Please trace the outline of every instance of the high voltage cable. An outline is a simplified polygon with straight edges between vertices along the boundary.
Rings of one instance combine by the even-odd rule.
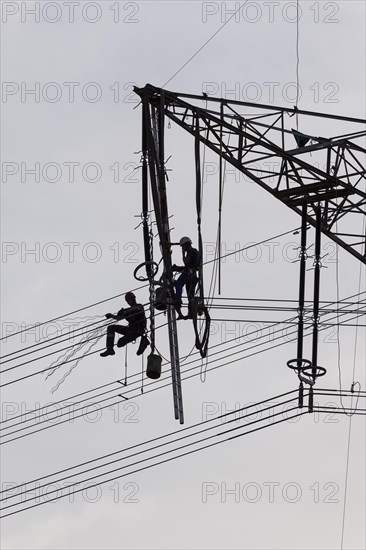
[[[68,475],[58,479],[52,479],[52,481],[43,484],[37,485],[37,489],[41,489],[44,487],[58,483],[70,478],[88,473],[94,470],[101,469],[116,463],[121,462],[142,454],[146,454],[159,448],[171,445],[179,441],[196,436],[209,431],[220,428],[220,424],[218,424],[177,438],[131,454],[99,465],[91,467],[79,472]],[[297,401],[297,397],[283,401],[275,405],[272,404],[260,411],[263,412],[283,406]],[[26,486],[32,483],[38,483],[40,480],[58,475],[58,472],[27,482],[20,486]],[[5,497],[6,501],[23,495],[33,491],[32,487],[21,492],[20,495],[11,495]],[[253,414],[252,412],[247,414],[226,422],[224,424],[230,424],[233,422],[247,418]],[[203,421],[195,425],[195,427],[202,426],[208,422],[217,420],[218,418]],[[106,458],[127,451],[124,448],[123,450],[114,452],[106,456]],[[77,465],[69,468],[66,470],[74,470],[80,468],[80,464]],[[265,420],[261,418],[246,425],[247,426]],[[21,504],[34,500],[32,499],[22,499]],[[244,428],[243,426],[238,426],[229,431],[233,431]],[[136,447],[146,446],[145,441],[135,446]],[[97,458],[90,461],[89,462],[93,463],[103,459]],[[19,505],[16,503],[3,508],[4,509]],[[98,476],[103,476],[112,472],[99,473]],[[222,432],[211,437],[217,437],[227,432]],[[90,478],[87,479],[77,483],[79,484],[90,480]],[[136,463],[127,465],[126,468],[135,465]],[[189,447],[191,445],[197,444],[197,442],[189,443]],[[168,452],[168,453],[176,451],[178,449],[174,449]],[[243,409],[238,409],[236,413],[240,412]],[[291,410],[297,409],[299,407],[293,407]],[[155,456],[144,460],[151,460]],[[275,414],[268,418],[278,415]],[[283,414],[283,410],[282,412],[277,414]],[[190,430],[192,427],[188,427]],[[173,434],[180,432],[178,431]]]
[[[205,442],[217,437],[219,437],[247,427],[258,423],[263,421],[263,419],[259,419],[251,422],[244,426],[238,426],[225,430],[224,431],[201,439],[181,446],[167,451],[161,452],[156,455],[133,463],[126,466],[122,466],[113,470],[101,473],[97,476],[93,476],[89,478],[85,479],[74,484],[74,486],[89,481],[97,479],[116,472],[145,462],[150,461],[165,455]],[[282,421],[272,422],[271,424],[262,426],[235,436],[231,436],[231,437],[227,439],[233,439],[246,434],[251,433],[260,429],[266,427],[272,426],[278,423],[286,421],[294,417],[288,417]],[[184,436],[174,441],[165,443],[158,446],[156,448],[166,445],[170,445],[175,442],[190,437],[197,435],[206,431],[212,428],[208,428],[196,433],[191,436]],[[213,446],[226,441],[225,438],[224,440],[218,441],[205,446],[198,449],[187,452],[177,456],[185,456],[186,454],[190,454],[199,450]],[[3,507],[3,510],[6,510],[15,506],[19,506],[19,504],[25,504],[34,500],[38,497],[33,498],[20,501],[22,502]],[[40,503],[17,511],[2,515],[1,517],[6,517],[33,507],[45,503]],[[123,458],[117,461],[126,460],[132,456],[136,456],[145,452],[146,453],[150,452],[155,448],[144,450],[129,457]],[[268,416],[265,420],[270,420],[280,414],[284,414],[282,410],[280,413],[274,413]],[[281,403],[277,405],[268,407],[274,409],[279,406],[290,402],[294,401],[294,398],[284,403]],[[114,477],[107,480],[101,481],[101,483],[105,483],[120,477],[124,477],[124,475]],[[49,495],[59,491],[58,489],[50,491],[47,491],[47,495]],[[296,406],[292,408],[285,411],[288,413],[298,409]],[[56,481],[59,482],[72,476],[67,476]],[[105,464],[107,465],[102,465],[96,468],[102,468],[109,464]],[[125,475],[130,475],[137,472],[134,471],[129,473]],[[179,457],[173,457],[167,460],[169,461]],[[81,475],[87,472],[82,472],[75,475]],[[296,416],[306,413],[305,412],[298,413]],[[68,496],[65,494],[60,497],[56,497],[57,500],[63,496]],[[48,503],[56,499],[48,499]],[[225,423],[228,424],[232,422],[232,420]],[[56,483],[54,479],[51,484]],[[140,471],[146,468],[143,468],[136,471]],[[51,477],[55,474],[51,474],[51,475],[47,477]],[[89,488],[93,487],[89,484]],[[147,468],[152,466],[150,464]],[[29,491],[21,493],[24,494]],[[4,501],[8,500],[6,497]],[[50,485],[49,483],[44,486]],[[74,492],[80,492],[78,490]],[[70,486],[67,487],[69,490]],[[158,463],[153,464],[157,465]]]
[[[331,412],[333,414],[339,414],[346,415],[347,411],[348,413],[348,418],[351,418],[354,414],[356,415],[365,416],[366,409],[358,409],[360,408],[355,409],[351,407],[343,407],[343,410],[334,410],[334,408],[330,407],[320,406],[322,407],[316,408],[314,406],[314,411],[323,413],[327,412]],[[356,411],[353,414],[352,411]],[[339,391],[338,394],[339,396]]]
[[[236,297],[236,298],[216,296],[207,296],[207,299],[223,300],[236,301],[253,301],[264,302],[262,301],[269,302],[292,302],[298,305],[298,299],[285,299],[263,298],[244,298]],[[359,302],[351,301],[341,301],[342,303],[350,305],[357,305]],[[304,300],[304,303],[309,303],[309,305],[313,305],[313,300]],[[329,303],[329,301],[325,300],[319,300],[319,303]],[[337,303],[335,300],[333,303]]]
[[[170,374],[168,370],[166,372],[167,376],[163,378],[160,378],[159,381],[155,381],[150,383],[151,384],[147,384],[147,388],[151,385],[159,384],[160,382],[161,381],[170,380]],[[118,397],[121,393],[121,388],[119,388],[118,393],[118,394],[110,397],[106,399],[101,400],[95,403],[95,402],[92,404],[98,404],[109,399],[112,399]],[[31,424],[30,426],[28,426],[22,430],[17,430],[8,434],[5,434],[5,436],[11,435],[14,433],[33,427]],[[126,391],[122,391],[124,395],[125,395],[136,390],[133,388]],[[28,420],[15,424],[14,424],[8,427],[10,428],[14,427],[16,425],[22,424],[28,422]],[[197,358],[197,360],[193,360],[185,365],[188,365],[200,360],[200,358]],[[220,358],[213,361],[214,362],[218,360],[225,359],[226,357],[225,355],[224,357],[220,357]],[[138,375],[140,374],[135,374],[128,378],[136,377],[140,376]],[[158,390],[161,387],[166,387],[170,385],[170,383],[167,384],[159,387]],[[139,383],[139,380],[135,380],[137,381],[131,384],[135,384]],[[243,343],[234,347],[238,347],[241,345],[245,345],[245,343]],[[115,391],[115,389],[113,389],[108,392],[104,393],[109,393],[113,391]],[[69,413],[64,413],[59,416],[63,416]],[[264,345],[262,344],[257,344],[256,346],[252,346],[252,347],[256,347],[259,345]],[[82,410],[84,407],[82,409],[78,409],[73,411],[76,412],[79,410]],[[199,365],[197,365],[197,366],[193,368],[199,368]],[[83,401],[87,401],[90,399],[85,399]],[[48,421],[43,421],[39,423],[43,423]],[[2,431],[8,428],[4,428],[0,431]],[[224,345],[226,342],[221,344],[219,345]],[[187,369],[187,371],[193,370],[191,369]],[[40,430],[36,430],[38,431],[33,432],[31,433],[35,433]],[[93,398],[97,397],[99,396],[93,396]],[[81,400],[81,402],[77,403],[78,405],[82,402]],[[69,408],[66,406],[62,408]],[[242,350],[244,352],[248,350]],[[166,363],[165,365],[169,364],[170,363]],[[98,395],[102,395],[104,394],[100,394]],[[37,424],[39,424],[38,421]],[[267,335],[263,336],[264,337]],[[220,353],[222,352],[217,352]],[[241,352],[236,352],[239,353]],[[111,405],[106,405],[109,406]]]
[[[20,364],[1,371],[3,373],[36,361],[44,358],[64,350],[58,350],[55,352],[53,352],[37,358],[35,358]],[[20,380],[22,380],[30,377],[45,371],[47,370],[51,370],[56,367],[49,367],[47,368],[36,372],[20,378],[13,381],[8,382],[4,384],[0,385],[0,387],[3,387],[14,383]],[[59,366],[75,360],[78,358],[74,358],[67,361],[63,362],[58,365]],[[94,353],[96,353],[101,350],[96,350],[98,351],[91,352],[85,355],[85,357]],[[274,324],[279,324],[283,321],[277,321],[279,322],[274,322]],[[72,345],[68,347],[70,348],[65,348],[63,349],[68,349],[74,347],[74,345]],[[158,326],[157,329],[163,327],[161,326],[165,326],[165,324]],[[91,338],[84,343],[86,343],[89,341],[93,340],[93,338]],[[366,293],[366,292],[363,292],[359,294],[361,295]],[[98,336],[94,338],[99,338],[102,336]],[[287,321],[289,321],[288,318]]]
[[[50,367],[46,368],[41,370],[42,371],[37,371],[28,375],[19,378],[6,383],[0,385],[0,387],[4,387],[36,375],[46,371],[51,370],[56,367]],[[76,360],[80,358],[74,358],[63,362],[56,366],[61,366],[68,363]],[[102,350],[95,350],[97,351],[90,352],[84,355],[85,357],[92,354],[96,353]],[[24,364],[31,363],[38,360],[39,359],[44,358],[42,357],[40,358],[36,358],[31,360]],[[274,327],[275,326],[282,323],[280,321],[272,323]],[[158,326],[157,329],[161,327],[167,325],[165,324]],[[265,328],[271,328],[271,326],[267,327]],[[24,365],[22,364],[18,366],[22,366]],[[13,367],[11,368],[15,368],[17,367]]]
[[[94,354],[102,351],[105,348],[99,348],[101,349],[90,352],[84,354],[84,355],[64,361],[60,364],[45,368],[41,370],[24,376],[6,383],[0,384],[0,388],[16,383],[20,381],[45,372],[49,370],[52,370],[58,367]],[[46,355],[39,358],[35,358],[29,361],[5,370],[11,370],[18,367],[22,366],[26,364],[32,363],[53,354],[51,353]],[[87,343],[92,340],[101,338],[101,336],[94,337],[96,338],[91,338],[84,343]],[[155,328],[156,330],[163,327],[169,323],[165,323]]]
[[[0,359],[2,359],[16,354],[31,348],[33,348],[54,340],[73,334],[78,331],[83,331],[84,329],[96,324],[105,323],[105,327],[118,321],[113,319],[111,320],[107,319],[105,317],[100,320],[87,325],[85,325],[74,330],[73,329],[63,334],[46,339],[40,342],[24,348],[19,349],[11,353],[1,356]],[[29,352],[29,353],[35,353],[42,350],[52,346],[69,340],[69,338],[65,338],[64,340],[58,340],[58,341]],[[29,354],[27,353],[4,361],[0,361],[0,365],[5,364],[11,361],[18,359]],[[92,329],[76,336],[84,336],[85,333],[91,332],[96,329]],[[148,303],[143,304],[143,307],[146,312],[145,307]],[[0,371],[5,373],[5,370]],[[63,349],[69,349],[68,347]],[[137,313],[133,315],[138,315]]]
[[[152,443],[178,433],[181,433],[209,422],[213,422],[215,420],[219,420],[224,417],[236,414],[238,410],[234,411],[229,411],[214,418],[199,422],[193,425],[184,427],[169,433],[153,438],[142,443],[136,444],[119,451],[113,452],[79,464],[77,466],[78,467],[93,463],[93,462],[113,456],[122,452],[131,450],[139,447],[143,445]],[[286,397],[298,391],[299,390],[291,390],[259,402],[242,407],[239,411],[249,409],[269,402],[279,398]],[[30,483],[34,483],[46,478],[74,469],[76,466],[63,469],[51,474],[34,479],[25,483],[19,484],[18,487],[25,486]],[[0,494],[6,492],[6,490],[0,490]]]
[[[11,359],[1,360],[6,358],[35,347],[38,348],[28,353],[35,353],[69,340],[69,338],[59,339],[71,335],[75,335],[75,333],[91,326],[106,322],[106,318],[100,320],[69,331],[42,341],[42,342],[37,343],[4,355],[0,357],[0,365],[2,365],[28,355],[29,354],[16,355],[18,356]],[[219,305],[211,305],[209,309],[218,309],[252,311],[263,311],[284,312],[297,311],[297,307],[289,308],[291,307],[276,307],[256,306],[226,305],[217,304]],[[332,309],[320,308],[320,311],[324,313],[334,313],[338,310]],[[55,341],[53,340],[58,340],[58,341],[48,345],[40,347],[37,347],[48,342]],[[82,333],[83,336],[89,332],[93,332],[94,329]],[[73,345],[58,351],[63,351],[74,346]],[[346,313],[353,313],[355,310],[350,310]],[[259,319],[258,322],[268,322]],[[225,298],[228,300],[233,300],[230,298]],[[357,305],[357,301],[352,304]],[[161,312],[156,315],[164,314]],[[148,303],[144,304],[144,308]],[[109,326],[107,322],[105,326]],[[0,371],[5,373],[5,370]]]
[[[69,400],[86,394],[118,383],[117,381],[111,383],[103,385],[93,389],[82,392],[73,396],[68,397],[67,400]],[[11,420],[22,417],[28,414],[33,414],[42,408],[32,410],[21,415],[16,416],[11,419],[0,422],[2,424]],[[211,349],[222,346],[231,342],[237,339],[236,337],[230,340],[213,345]],[[138,377],[141,375],[139,373],[131,375],[126,379],[130,380],[132,378]],[[255,331],[245,334],[246,337],[257,333],[256,329]],[[168,361],[161,366],[170,365],[170,361]],[[58,402],[53,402],[53,405],[66,401],[62,400]],[[272,325],[274,326],[282,322],[277,322]],[[200,352],[196,352],[192,355],[198,355]],[[194,360],[186,364],[191,364]],[[198,356],[197,360],[201,360]],[[159,382],[153,382],[154,384]],[[92,352],[97,353],[98,351]],[[243,345],[242,343],[238,345]]]
[[[82,342],[77,342],[77,343],[55,351],[40,357],[37,357],[32,360],[20,364],[6,369],[2,369],[0,372],[3,373],[25,365],[29,363],[49,356],[60,352],[65,351],[74,347]],[[59,344],[70,339],[68,337],[64,340],[60,340],[56,343],[50,344],[27,353],[7,360],[0,363],[0,365],[16,360],[20,358],[28,355],[32,353],[36,353],[45,349]],[[105,327],[107,327],[111,324],[115,324],[116,320],[105,322],[108,320],[104,319],[101,321],[105,323]],[[79,335],[83,337],[90,332],[94,332],[96,329],[91,329]],[[103,336],[99,335],[94,338],[91,338],[85,341],[84,344],[96,338],[100,338]],[[159,316],[163,314],[162,311],[155,316]],[[61,335],[56,338],[59,338],[66,335]],[[77,330],[81,330],[85,327],[80,327],[82,328]],[[70,331],[71,334],[74,331]],[[148,334],[151,331],[147,331]]]
[[[0,341],[25,332],[34,328],[50,323],[68,316],[101,304],[125,295],[128,291],[118,294],[114,296],[94,303],[89,305],[67,313],[51,319],[47,321],[35,324],[31,326],[11,334],[5,337],[0,338]],[[131,290],[130,292],[136,291],[146,287],[148,285],[143,285]]]
[[[210,349],[212,349],[216,348],[231,342],[238,339],[237,337],[234,338],[226,342],[224,342],[217,344]],[[266,329],[272,328],[272,327],[283,323],[281,322],[274,322],[272,326],[271,327],[266,327]],[[246,336],[252,335],[257,333],[257,329],[245,335]],[[245,343],[243,343],[233,347],[240,347],[241,345],[245,345]],[[132,378],[137,376],[139,375],[132,375],[132,376],[128,378]],[[163,366],[170,364],[171,363],[167,362]],[[189,364],[190,364],[196,360],[194,360],[188,363]],[[274,333],[273,334],[282,330],[280,329]],[[97,353],[99,350],[96,351],[91,353]],[[242,334],[241,338],[245,336],[243,335]],[[294,332],[290,333],[294,335]],[[263,335],[264,338],[267,335]],[[217,353],[213,354],[217,356]],[[233,349],[232,347],[229,349]],[[198,352],[195,353],[198,354]]]
[[[253,319],[239,319],[225,318],[227,319],[219,318],[211,318],[211,322],[235,322],[241,323],[239,322],[252,323],[273,323],[273,320]],[[339,327],[337,326],[346,327],[366,327],[366,324],[350,324],[346,322],[340,323],[328,323],[319,323],[323,326],[328,327]],[[278,322],[285,324],[296,325],[298,321],[288,321],[284,320]],[[309,321],[304,321],[304,325],[308,324],[312,326],[312,320],[307,320]],[[309,328],[311,327],[306,327]]]
[[[99,485],[137,473],[158,465],[169,462],[178,458],[189,455],[194,453],[217,445],[248,434],[253,433],[267,427],[270,427],[285,422],[306,414],[305,411],[288,417],[279,421],[275,421],[270,424],[259,427],[214,443],[209,444],[204,446],[161,461],[118,476],[113,477],[91,485],[89,483],[88,489],[92,488]],[[45,502],[36,504],[23,509],[0,516],[0,518],[4,518],[27,510],[59,499],[68,495],[66,493],[60,497],[49,499]],[[74,494],[85,490],[84,488],[75,490],[72,494]],[[116,470],[126,469],[123,467]],[[194,443],[196,444],[201,442],[199,441]],[[172,453],[178,449],[174,449]],[[160,456],[167,453],[162,453]],[[229,433],[232,430],[228,430]],[[37,500],[35,498],[31,500]]]
[[[158,385],[159,386],[144,392],[144,395],[160,389],[168,387],[171,385],[169,372],[167,370],[167,376],[156,381],[149,383],[146,387]],[[19,439],[59,425],[70,421],[67,419],[56,424],[44,427],[25,434],[21,436],[18,436],[2,443],[3,445],[15,440]],[[23,428],[6,434],[2,437],[7,437],[19,432],[35,427],[34,425],[30,425]],[[122,394],[120,389],[118,394],[91,404],[96,405],[105,401],[119,397]],[[112,403],[99,407],[99,410],[116,405],[120,400],[119,398],[117,403],[110,404]],[[200,368],[200,364],[196,366],[185,370],[183,374],[187,373],[193,370]],[[278,346],[272,346],[264,350],[261,350],[249,356],[256,355]],[[189,376],[182,377],[182,381],[199,375],[201,373],[197,373]],[[123,392],[124,396],[137,390],[133,388]],[[219,365],[210,370],[214,370],[231,363],[231,362]],[[141,396],[139,393],[130,397],[129,399],[134,399]],[[38,425],[47,422],[49,420],[45,420],[36,423]],[[72,418],[74,419],[79,418],[83,416],[83,413]],[[224,356],[211,362],[214,362],[225,358],[228,356]],[[163,382],[169,380],[168,384],[159,384],[161,380]],[[75,410],[72,412],[77,412],[84,409],[84,407]],[[59,416],[64,416],[70,413],[69,412],[65,412]],[[264,344],[258,344],[248,349],[250,349]],[[246,357],[241,357],[232,362],[235,362]],[[10,430],[15,425],[9,426]],[[16,425],[28,422],[24,421]],[[64,406],[62,410],[68,406]],[[288,343],[286,341],[282,344]],[[244,352],[249,350],[243,350]],[[137,381],[134,383],[138,383],[138,379]],[[54,421],[54,418],[50,419]]]
[[[221,367],[258,354],[291,342],[297,339],[295,338],[291,340],[286,342],[282,342],[273,346],[245,356],[245,357],[242,356],[234,360],[232,360],[227,363],[221,364],[209,369],[211,371]],[[27,436],[61,424],[69,421],[70,420],[65,420],[53,425],[45,427],[14,438],[4,442],[3,444],[5,444],[15,440],[20,439]],[[170,386],[170,382],[167,384],[161,385],[146,392],[147,393]],[[9,436],[15,433],[34,427],[35,426],[31,425],[16,431],[4,435]],[[92,403],[95,405],[104,401],[115,398],[120,397],[121,393],[102,400],[96,403]],[[235,352],[234,354],[230,354],[211,361],[212,363],[222,359],[225,359],[230,356],[241,352]],[[264,345],[262,344],[257,344],[242,351],[246,352],[250,349]],[[100,410],[104,410],[102,409],[118,404],[116,403],[106,405],[98,408]],[[184,380],[197,376],[200,373],[197,373],[183,378],[181,379]],[[200,365],[196,366],[186,370],[185,373],[196,369],[200,367]],[[124,396],[134,391],[134,389],[131,389],[124,392]],[[159,382],[153,382],[149,384],[148,383],[147,387],[157,384]],[[83,416],[83,414],[73,417],[73,419]],[[160,379],[163,381],[169,378],[169,374],[166,378]],[[138,394],[131,397],[134,398],[141,396]],[[60,416],[63,416],[69,413],[64,413]],[[85,407],[80,408],[76,410],[81,410]],[[290,334],[294,334],[297,332],[295,331]],[[41,422],[44,423],[48,421],[46,420]],[[275,340],[282,337],[278,337],[273,340]],[[10,429],[14,426],[9,426]]]
[[[194,425],[153,439],[122,450],[113,452],[79,464],[73,467],[67,468],[27,482],[17,485],[18,489],[31,483],[34,483],[51,477],[55,477],[56,475],[77,469],[87,464],[92,464],[97,461],[102,460],[129,450],[143,446],[155,441],[180,433],[211,422],[216,421],[233,414],[237,415],[240,412],[261,405],[265,403],[272,402],[270,406],[261,410],[261,412],[279,407],[292,402],[296,399],[295,398],[289,399],[281,402],[273,406],[273,400],[290,395],[298,390],[292,390],[292,391],[272,397],[266,400],[242,408],[234,411],[230,411],[215,418],[200,422]],[[184,436],[179,438],[153,447],[116,460],[110,461],[77,473],[66,476],[60,479],[54,479],[49,483],[37,486],[38,490],[51,485],[51,486],[72,477],[79,476],[94,470],[104,468],[114,463],[134,457],[144,453],[148,453],[158,448],[175,443],[184,439],[198,435],[210,430],[215,429],[220,427],[220,425],[207,428],[195,433]],[[132,467],[139,463],[148,461],[170,453],[208,440],[242,428],[244,426],[240,426],[220,433],[188,444],[157,455],[128,465],[111,471],[101,473],[91,478],[85,479],[74,484],[74,486],[89,481],[98,477],[104,477],[104,476],[119,470]],[[36,500],[37,496],[31,499],[21,499],[21,502],[16,503],[5,507],[4,510]],[[9,497],[5,496],[5,502],[10,499],[20,497],[35,489],[31,488],[21,492],[19,495],[10,495]],[[248,424],[244,428],[262,421],[263,419],[259,419]],[[284,412],[281,413],[273,414],[265,418],[266,421]],[[239,420],[248,417],[254,413],[250,413],[240,417]],[[47,493],[47,496],[58,491],[58,489]],[[238,420],[236,417],[234,420],[227,421],[226,424],[233,422]],[[321,407],[327,410],[329,409],[333,411],[333,408],[325,407]],[[297,409],[297,407],[288,410],[287,412]],[[0,493],[5,493],[8,491],[5,490]],[[29,508],[26,508],[22,510],[17,510],[19,512]],[[12,514],[7,514],[1,517],[4,517]],[[252,432],[244,432],[248,434]],[[363,411],[366,409],[359,409]],[[70,485],[66,487],[69,489]],[[236,436],[230,439],[236,438]],[[283,421],[290,419],[288,418]]]
[[[225,305],[211,305],[210,309],[224,310],[253,311],[264,311],[282,312],[297,311],[297,308],[279,308],[247,306]],[[102,319],[97,321],[51,338],[5,355],[0,358],[1,359],[14,355],[22,351],[39,346],[44,343],[64,337],[70,334],[74,335],[76,331],[84,331],[84,329],[90,326],[101,323],[106,321],[106,319]],[[230,321],[253,322],[272,323],[274,320],[268,320],[256,319],[252,320],[232,319],[212,319],[212,321]],[[66,338],[39,348],[28,353],[34,353],[35,353],[69,340],[69,338]],[[2,361],[1,360],[0,365],[19,359],[28,355],[27,353]],[[339,310],[332,309],[331,310],[320,308],[320,312],[325,313],[334,313]],[[73,347],[78,344],[73,344],[69,346],[53,352],[54,353],[58,353],[64,351]],[[20,363],[20,365],[6,369],[0,371],[2,373],[24,365]],[[93,332],[96,329],[90,329],[77,336],[85,336],[86,333]],[[342,322],[339,326],[358,326],[362,327],[366,325],[348,325]],[[342,311],[345,313],[353,314],[356,310]],[[287,323],[291,322],[295,323],[298,321],[289,321],[284,320],[280,322]],[[360,315],[366,314],[366,310],[364,312],[357,310]],[[337,322],[327,326],[338,326]],[[164,314],[161,311],[157,316]],[[104,325],[108,326],[109,322]],[[40,359],[46,356],[42,356],[41,358],[35,358]],[[143,304],[145,308],[147,304]]]
[[[233,304],[216,304],[211,306],[211,309],[223,309],[227,310],[248,311],[252,312],[256,311],[261,312],[274,312],[278,313],[287,312],[297,312],[298,307],[282,307],[260,306],[245,306]],[[335,313],[339,310],[337,309],[319,308],[319,311],[323,313]],[[356,309],[350,309],[345,312],[348,313],[354,313]],[[311,313],[313,311],[309,308],[305,308],[305,312]],[[366,314],[366,309],[360,312],[363,314]],[[356,308],[359,304],[355,304]],[[361,310],[357,309],[358,313]]]
[[[95,306],[125,295],[128,291],[118,294],[114,296],[94,303],[89,305],[56,317],[44,322],[32,325],[5,337],[0,338],[0,342],[1,341],[14,336],[25,332],[32,329],[52,322]],[[248,245],[234,252],[228,253],[220,257],[222,258],[227,257],[232,255],[265,243],[270,241],[274,239],[282,237],[299,230],[302,227],[298,227],[291,230],[269,238],[259,242]],[[141,286],[131,290],[130,292],[134,292],[141,289],[145,288],[149,285],[147,284]],[[218,260],[214,259],[203,263],[202,265],[207,265],[207,264]]]
[[[69,332],[48,338],[24,348],[19,349],[15,351],[4,355],[0,357],[0,365],[4,364],[12,360],[17,359],[23,356],[22,354],[17,357],[6,361],[2,361],[3,358],[9,357],[21,352],[41,345],[48,342],[59,339],[60,337],[69,335],[89,327],[106,321],[105,318],[83,326],[79,328],[70,330]],[[61,341],[51,344],[52,345],[57,345]],[[39,351],[39,349],[46,349],[44,348],[39,348],[34,351]],[[33,351],[29,353],[34,353]],[[49,346],[44,346],[47,347]]]
[[[19,368],[32,362],[38,360],[42,359],[51,355],[65,351],[77,346],[81,342],[77,342],[61,349],[56,350],[40,357],[36,357],[32,360],[10,367],[1,370],[0,372],[4,373],[14,369]],[[30,351],[24,354],[0,362],[0,365],[3,365],[12,361],[16,361],[22,357],[25,357],[31,354],[40,352],[50,347],[56,346],[66,341],[70,341],[70,338],[65,338],[65,339],[39,348],[35,350]],[[89,333],[95,332],[95,328],[88,330],[77,336],[81,336],[83,337]],[[105,318],[102,322],[105,322],[105,328],[114,323],[107,322]],[[86,343],[96,338],[100,338],[100,336],[96,336],[95,338],[91,338],[84,343]],[[55,338],[60,338],[61,334],[60,336]],[[66,336],[65,334],[61,336]],[[12,352],[15,354],[16,352]]]

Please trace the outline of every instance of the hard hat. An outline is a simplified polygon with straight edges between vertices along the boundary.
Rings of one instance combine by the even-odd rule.
[[[187,243],[192,244],[192,242],[190,238],[186,236],[185,236],[181,238],[179,243],[180,245],[181,246]]]
[[[126,300],[128,298],[126,297],[131,297],[136,298],[135,294],[132,292],[127,292],[125,295]]]

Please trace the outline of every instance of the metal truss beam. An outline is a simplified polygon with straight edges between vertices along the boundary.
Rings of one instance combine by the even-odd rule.
[[[308,204],[307,222],[315,227],[317,208],[321,208],[321,231],[359,260],[366,264],[366,186],[365,153],[366,121],[361,119],[266,105],[171,92],[148,85],[144,89],[134,88],[139,97],[145,97],[152,106],[163,106],[165,116],[195,137],[198,133],[200,141],[292,210],[301,215],[303,202]],[[314,135],[321,119],[326,119],[323,124],[335,126],[343,134],[327,138]],[[307,128],[313,127],[314,131],[303,133],[291,127],[293,115]]]

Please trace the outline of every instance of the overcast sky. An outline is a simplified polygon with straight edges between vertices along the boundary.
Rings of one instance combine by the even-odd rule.
[[[1,212],[2,260],[1,312],[3,337],[29,324],[45,321],[140,286],[132,272],[144,259],[139,215],[141,210],[141,132],[141,111],[131,87],[150,83],[170,90],[294,107],[296,66],[296,2],[104,1],[80,2],[1,2],[2,155]],[[365,549],[365,421],[361,415],[350,420],[344,415],[307,415],[102,485],[98,488],[3,519],[2,542],[3,549],[120,549],[199,548],[331,550],[341,548],[343,519],[343,549]],[[3,445],[2,450],[2,484],[25,482],[180,429],[174,418],[170,386],[141,395],[138,375],[142,364],[131,344],[128,350],[128,374],[137,380],[131,401],[115,400],[106,408],[86,411],[83,417]],[[276,236],[300,227],[300,218],[254,183],[228,169],[223,206],[223,254],[274,237],[267,243],[227,258],[222,265],[222,298],[281,300],[298,300],[299,265],[295,261],[299,235]],[[352,0],[331,2],[300,0],[299,41],[300,108],[365,119],[365,2]],[[297,378],[285,365],[296,353],[296,344],[284,331],[281,347],[210,370],[230,359],[208,364],[206,379],[195,376],[183,382],[185,427],[297,388]],[[2,389],[2,417],[3,421],[53,401],[74,402],[72,396],[124,377],[125,354],[120,349],[115,356],[103,359],[97,354],[84,358],[55,393],[50,391],[67,370],[65,365],[48,381],[41,374]],[[197,243],[193,140],[172,124],[166,131],[165,151],[169,168],[168,196],[173,240],[187,234]],[[319,337],[319,363],[328,370],[318,387],[339,389],[339,365],[344,390],[356,380],[365,391],[365,317],[360,317],[359,326],[329,327]],[[212,310],[211,346],[224,343],[223,357],[236,342],[263,351],[275,338],[266,324],[296,316],[296,312]],[[337,256],[340,300],[365,291],[365,267],[359,261],[324,237],[320,300],[337,301]],[[7,340],[2,347],[2,355],[39,342],[41,338],[99,320],[107,311],[117,311],[125,302],[119,298],[55,322],[47,332],[44,327]],[[218,159],[207,151],[204,175],[203,234],[205,259],[212,260],[218,220]],[[322,120],[301,120],[299,129],[316,136],[342,134],[344,127]],[[187,357],[195,341],[190,321],[179,323],[180,354]],[[49,367],[55,355],[18,369],[19,377]],[[169,355],[166,327],[157,330],[157,348],[164,357]],[[307,271],[306,299],[312,300],[313,271]],[[206,292],[210,287],[212,262],[205,270]],[[138,301],[148,302],[147,287],[137,292]],[[339,397],[322,397],[318,401],[339,405]],[[309,337],[304,348],[308,358],[312,354]],[[344,517],[345,482],[347,478],[347,497]],[[312,228],[308,237],[311,245],[315,240]],[[176,248],[172,261],[181,260]],[[154,252],[160,260],[157,238]],[[350,451],[346,478],[349,435]]]

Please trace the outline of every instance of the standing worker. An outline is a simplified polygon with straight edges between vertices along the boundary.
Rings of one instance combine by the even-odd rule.
[[[106,357],[115,354],[114,345],[115,333],[121,334],[124,336],[118,340],[117,347],[122,347],[131,342],[141,337],[141,339],[137,355],[141,355],[149,344],[149,340],[144,334],[146,330],[146,318],[143,305],[136,302],[136,295],[132,292],[127,292],[125,296],[126,301],[130,307],[125,309],[123,307],[116,315],[109,313],[105,314],[107,319],[114,319],[118,321],[126,319],[129,325],[109,325],[107,329],[106,346],[107,350],[100,354],[101,357]]]
[[[183,319],[192,318],[192,308],[195,289],[198,279],[196,273],[200,265],[200,255],[198,250],[192,247],[192,242],[190,238],[185,236],[181,238],[179,243],[182,249],[182,255],[184,266],[179,266],[173,265],[171,270],[182,273],[175,282],[175,307],[178,314],[178,320]],[[188,301],[188,316],[184,317],[181,312],[182,300],[182,292],[185,285]]]

